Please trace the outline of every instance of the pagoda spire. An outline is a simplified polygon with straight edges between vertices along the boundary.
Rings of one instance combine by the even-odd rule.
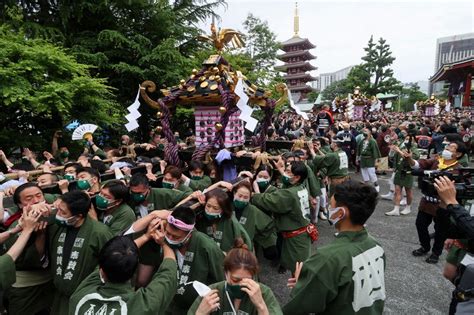
[[[294,24],[294,37],[298,37],[299,35],[299,17],[298,8],[298,4],[296,1],[295,5],[295,9]]]

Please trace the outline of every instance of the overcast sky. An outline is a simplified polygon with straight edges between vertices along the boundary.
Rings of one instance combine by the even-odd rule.
[[[318,59],[311,61],[318,69],[315,74],[335,71],[361,62],[365,47],[371,35],[376,39],[382,37],[387,40],[396,59],[393,65],[396,78],[404,82],[414,82],[427,79],[434,74],[435,46],[437,38],[452,35],[474,32],[474,1],[460,0],[431,1],[425,0],[380,0],[376,1],[334,0],[303,0],[298,2],[300,19],[300,36],[308,38],[317,47],[311,51]],[[289,0],[227,0],[228,8],[217,11],[222,19],[218,26],[243,30],[242,23],[249,12],[268,22],[270,27],[276,34],[279,41],[287,40],[293,36],[293,20],[295,1]]]

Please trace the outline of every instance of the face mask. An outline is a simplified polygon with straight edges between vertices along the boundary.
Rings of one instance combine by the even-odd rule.
[[[216,220],[221,218],[221,213],[213,213],[209,212],[206,210],[205,209],[204,215],[207,220],[211,221]]]
[[[190,231],[185,237],[183,240],[179,241],[169,239],[165,234],[165,240],[168,245],[173,249],[179,249],[183,247],[186,243],[187,242],[192,231]]]
[[[233,204],[235,208],[240,210],[245,208],[249,203],[249,201],[247,200],[234,199],[233,202]]]
[[[74,226],[77,222],[78,220],[76,216],[72,216],[68,218],[64,218],[58,215],[56,215],[55,218],[55,222],[60,226],[66,227],[70,226]]]
[[[442,158],[445,160],[451,160],[453,157],[453,155],[451,151],[444,149],[446,150],[443,150],[442,154]]]
[[[136,193],[131,193],[131,197],[134,202],[137,203],[141,203],[145,201],[146,199],[146,194]]]
[[[243,299],[246,295],[246,293],[245,292],[241,290],[241,286],[239,285],[233,285],[226,282],[225,285],[225,289],[228,293],[231,299]]]
[[[69,157],[69,153],[68,151],[64,151],[60,153],[60,157],[64,159],[64,158],[68,158]]]
[[[290,183],[291,178],[285,174],[283,175],[282,176],[282,183],[286,186],[287,186],[291,185],[291,181]]]
[[[192,175],[191,178],[193,180],[200,180],[204,177],[202,176]]]
[[[162,187],[165,188],[171,189],[175,188],[175,184],[170,182],[164,181],[162,181]]]
[[[263,178],[257,178],[257,184],[260,190],[265,190],[268,186],[269,185],[269,181]]]
[[[341,207],[337,207],[335,208],[329,208],[328,212],[328,220],[331,225],[336,225],[336,223],[340,221],[340,220],[344,218],[345,214],[345,209]],[[337,213],[337,212],[342,209],[344,213],[342,217],[334,218],[336,219],[331,219],[333,215]]]
[[[89,180],[85,180],[85,179],[83,180],[78,180],[77,182],[77,186],[79,190],[87,190],[91,188],[91,184],[90,184]]]
[[[96,205],[98,210],[100,210],[104,211],[111,207],[112,206],[114,202],[112,202],[108,199],[99,194],[99,195],[96,196]]]
[[[75,181],[75,175],[71,174],[65,174],[64,176],[64,180],[65,179],[69,182],[73,181],[74,179]]]

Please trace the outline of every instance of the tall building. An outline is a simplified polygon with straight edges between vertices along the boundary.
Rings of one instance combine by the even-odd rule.
[[[322,73],[318,78],[318,91],[322,91],[327,88],[327,87],[333,83],[341,80],[346,79],[351,70],[354,66],[352,65],[336,71],[335,72],[327,73]]]
[[[443,92],[447,88],[449,98],[455,107],[473,105],[474,103],[474,83],[472,79],[474,71],[474,33],[466,33],[437,39],[435,59],[434,74],[430,79],[430,93],[438,94]]]
[[[306,38],[301,38],[299,35],[299,21],[298,8],[296,3],[294,22],[294,36],[285,42],[281,43],[283,54],[278,55],[278,59],[284,62],[284,65],[275,67],[276,70],[287,73],[283,76],[294,97],[295,103],[301,102],[307,99],[307,94],[314,90],[313,87],[307,84],[317,79],[307,72],[318,69],[309,63],[316,57],[310,53],[310,50],[316,47]]]

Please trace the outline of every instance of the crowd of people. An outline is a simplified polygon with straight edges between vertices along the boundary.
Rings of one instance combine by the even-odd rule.
[[[118,147],[96,144],[90,134],[84,141],[84,152],[73,157],[67,146],[61,145],[61,132],[54,133],[51,151],[33,152],[25,147],[18,157],[0,151],[0,241],[2,252],[0,259],[0,285],[3,312],[10,314],[351,314],[382,314],[386,297],[384,275],[386,260],[383,248],[365,229],[366,222],[375,210],[379,197],[393,201],[394,207],[386,216],[408,215],[412,209],[415,170],[450,170],[468,166],[472,149],[472,112],[456,110],[439,117],[424,117],[419,113],[376,113],[362,121],[352,121],[324,106],[307,120],[289,111],[277,115],[267,133],[268,141],[292,141],[291,150],[271,149],[265,152],[242,149],[202,161],[181,161],[182,165],[169,165],[162,155],[168,141],[157,132],[145,143],[134,142],[127,134],[122,136]],[[437,211],[444,201],[422,196],[415,224],[421,246],[413,251],[414,257],[428,255],[426,263],[437,263],[445,242],[451,250],[445,269],[445,276],[454,282],[458,265],[467,249],[460,241],[448,239]],[[261,259],[271,260],[278,273],[288,273],[289,303],[281,306],[272,291],[272,284],[259,282],[259,263]],[[335,240],[314,250],[318,237],[317,226],[327,220],[335,227]],[[391,191],[381,195],[378,174],[391,171]],[[193,145],[193,135],[183,141],[177,133],[176,138],[185,148]],[[435,230],[433,245],[427,228],[433,221]],[[243,155],[256,161],[248,164],[238,162]],[[355,180],[353,173],[360,173],[362,181]]]

